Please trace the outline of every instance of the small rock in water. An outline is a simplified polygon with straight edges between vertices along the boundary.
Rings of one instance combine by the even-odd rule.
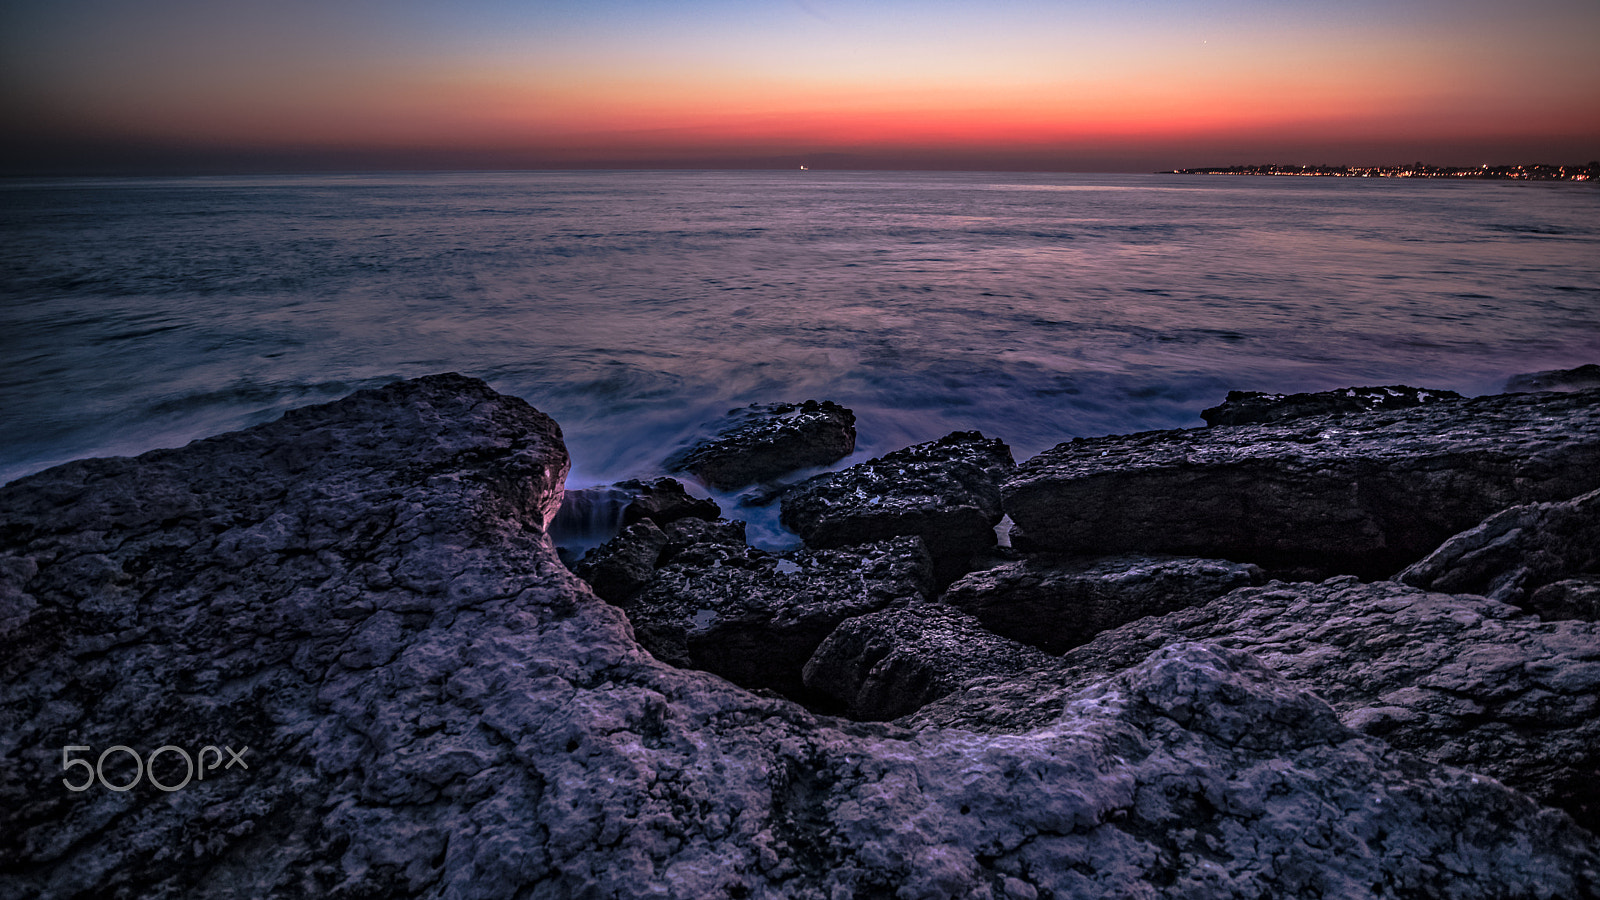
[[[854,452],[856,436],[854,412],[833,402],[809,400],[802,403],[755,404],[728,412],[728,421],[714,438],[703,440],[670,457],[665,464],[669,471],[688,471],[712,488],[725,491],[769,481],[800,470],[830,464]]]
[[[1273,422],[1313,415],[1361,412],[1378,409],[1401,409],[1432,403],[1464,399],[1454,391],[1423,389],[1406,386],[1382,386],[1378,387],[1355,387],[1314,393],[1278,394],[1244,391],[1230,391],[1223,404],[1201,411],[1202,418],[1211,426],[1243,425]]]
[[[1587,364],[1570,369],[1562,370],[1551,370],[1518,375],[1510,377],[1505,386],[1506,392],[1563,391],[1569,391],[1600,387],[1600,364]]]

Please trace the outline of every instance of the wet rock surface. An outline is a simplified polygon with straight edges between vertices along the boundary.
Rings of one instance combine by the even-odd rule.
[[[774,479],[804,469],[827,465],[853,453],[856,437],[854,412],[830,401],[809,400],[802,403],[755,404],[730,411],[717,436],[696,443],[666,460],[668,471],[688,471],[713,488],[727,491]]]
[[[1209,602],[1236,588],[1261,584],[1265,579],[1260,567],[1221,560],[1133,556],[1091,558],[1063,557],[1044,554],[970,573],[949,586],[939,601],[972,614],[991,632],[1057,654],[1084,643],[1100,632],[1149,615],[1158,615]]]
[[[812,696],[803,683],[802,670],[814,651],[841,621],[892,606],[925,600],[931,591],[931,562],[919,538],[897,539],[835,550],[799,551],[782,557],[743,545],[701,543],[684,549],[658,570],[642,590],[622,602],[640,644],[658,658],[674,665],[711,671],[748,689],[767,688],[801,700]]]
[[[1587,364],[1570,369],[1560,370],[1550,370],[1514,376],[1508,379],[1505,388],[1507,392],[1552,391],[1562,391],[1583,390],[1600,387],[1600,364]]]
[[[1230,391],[1222,404],[1203,410],[1201,416],[1209,426],[1221,426],[1268,423],[1314,415],[1365,412],[1371,410],[1409,408],[1425,404],[1464,399],[1456,392],[1396,385],[1376,387],[1354,387],[1322,392],[1286,394],[1240,391]]]
[[[1517,506],[1498,512],[1474,527],[1451,538],[1432,553],[1395,576],[1397,581],[1438,591],[1482,594],[1497,600],[1532,609],[1531,597],[1540,589],[1575,576],[1600,576],[1600,489],[1568,501]],[[1540,605],[1547,615],[1568,605],[1565,599],[1557,599],[1555,592],[1547,592]],[[1572,607],[1577,613],[1583,604]]]
[[[1056,661],[1046,653],[990,632],[976,619],[952,607],[936,604],[920,604],[896,607],[844,620],[822,643],[803,668],[806,688],[841,702],[852,719],[882,721],[904,716],[981,678],[1010,676],[1050,667]]]
[[[1002,518],[999,484],[1015,468],[1010,449],[1000,440],[984,438],[979,432],[957,432],[934,441],[896,451],[874,460],[811,479],[783,495],[780,520],[812,547],[837,547],[912,535],[922,537],[934,559],[937,579],[946,584],[967,570],[973,555],[996,545],[994,527]]]
[[[1371,579],[1390,577],[1490,514],[1516,504],[1564,500],[1600,487],[1600,390],[1565,394],[1516,394],[1340,416],[1314,416],[1273,424],[1156,432],[1070,441],[1023,463],[1003,487],[1005,509],[1033,544],[1059,552],[1089,555],[1136,552],[1213,557],[1252,563],[1302,577],[1347,573]]]
[[[1347,577],[1318,584],[1275,584],[1238,590],[1210,604],[1123,626],[1063,655],[1054,670],[1006,682],[981,684],[930,705],[902,722],[913,727],[975,727],[1012,733],[1048,723],[1068,696],[1170,644],[1196,640],[1247,651],[1294,683],[1330,702],[1347,724],[1432,760],[1490,775],[1572,813],[1593,830],[1600,822],[1600,624],[1574,621],[1542,622],[1506,604],[1478,596],[1433,593],[1389,582],[1363,584]]]
[[[547,534],[567,464],[555,424],[527,405],[460,376],[433,376],[294,412],[268,425],[133,459],[72,462],[0,489],[0,896],[59,897],[735,898],[1188,896],[1589,897],[1599,892],[1597,842],[1568,819],[1489,779],[1423,762],[1386,741],[1348,729],[1323,701],[1220,640],[1167,645],[1063,697],[1037,727],[987,734],[984,712],[951,715],[951,731],[842,721],[655,659],[636,644],[629,621],[559,563]],[[63,768],[63,746],[89,761],[116,744],[147,756],[159,748],[244,747],[248,768],[218,768],[169,792],[144,781],[128,790],[68,790],[84,770]],[[1554,641],[1591,637],[1588,623],[1542,623],[1539,664],[1504,670],[1471,662],[1480,645],[1456,639],[1436,690],[1472,693],[1478,680],[1521,678],[1552,694],[1555,721],[1586,675]],[[1314,676],[1325,647],[1310,635],[1298,655],[1286,634],[1263,654],[1295,657]],[[711,564],[733,545],[699,540],[676,552]],[[169,750],[154,767],[164,785],[182,781],[181,760]],[[1400,653],[1421,639],[1421,627],[1395,631]],[[1423,594],[1392,583],[1373,590]]]

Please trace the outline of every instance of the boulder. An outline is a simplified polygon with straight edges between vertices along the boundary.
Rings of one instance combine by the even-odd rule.
[[[1344,576],[1319,584],[1272,584],[1237,590],[1210,604],[1136,622],[1107,632],[1062,656],[1055,669],[1004,682],[980,684],[931,704],[901,722],[916,728],[963,727],[1014,733],[1051,722],[1069,696],[1167,645],[1198,640],[1248,651],[1295,684],[1329,701],[1346,724],[1435,761],[1487,774],[1571,813],[1593,831],[1600,826],[1600,624],[1574,621],[1542,622],[1500,602],[1477,596],[1433,593],[1391,582],[1363,584]]]
[[[910,535],[921,536],[934,558],[936,580],[945,585],[968,569],[973,555],[996,545],[995,525],[1002,519],[999,485],[1015,467],[1010,450],[1001,440],[984,438],[979,432],[957,432],[939,439],[889,453],[883,457],[811,479],[782,496],[781,524],[799,534],[809,547],[840,547]]]
[[[1495,514],[1472,528],[1452,537],[1427,557],[1406,568],[1394,580],[1438,591],[1482,594],[1507,603],[1528,607],[1531,595],[1540,588],[1577,575],[1600,575],[1600,489],[1567,501],[1515,506]],[[1563,604],[1546,605],[1546,612]]]
[[[1102,631],[1142,618],[1209,602],[1239,587],[1258,585],[1265,580],[1260,567],[1221,560],[1126,555],[1092,558],[1040,555],[969,573],[951,585],[939,599],[976,617],[990,631],[1056,655],[1086,642]]]
[[[721,510],[714,500],[692,497],[676,479],[663,477],[648,481],[633,479],[607,485],[567,491],[561,506],[550,526],[550,533],[563,558],[572,567],[590,551],[616,537],[628,526],[648,519],[660,527],[685,518],[717,520]]]
[[[982,677],[1007,676],[1049,667],[1055,660],[1043,652],[989,632],[977,619],[954,608],[937,604],[913,604],[846,619],[821,644],[802,670],[806,688],[840,702],[853,719],[881,721],[901,717]]]
[[[583,559],[570,568],[587,582],[601,598],[615,604],[624,602],[649,582],[659,566],[666,564],[681,551],[697,544],[716,544],[744,548],[746,541],[746,522],[717,519],[713,521],[692,517],[670,520],[663,529],[647,517],[625,528],[621,534],[585,555]]]
[[[632,499],[622,511],[622,523],[627,525],[647,519],[661,526],[686,518],[711,521],[720,518],[720,508],[713,499],[692,497],[683,484],[669,477],[661,477],[649,481],[635,480],[620,482],[617,486],[633,493]]]
[[[1457,392],[1397,386],[1355,387],[1312,393],[1282,394],[1231,390],[1221,405],[1203,410],[1201,416],[1209,426],[1221,426],[1268,423],[1309,416],[1342,413],[1355,413],[1381,409],[1403,409],[1431,403],[1464,399]]]
[[[1600,387],[1600,364],[1586,364],[1571,369],[1561,370],[1549,370],[1513,376],[1507,380],[1505,387],[1506,392],[1558,391],[1583,390]]]
[[[1522,606],[1546,620],[1577,619],[1593,622],[1600,622],[1600,575],[1587,575],[1553,582],[1535,590]]]
[[[814,651],[842,620],[892,606],[925,600],[931,591],[931,563],[919,538],[900,538],[851,548],[799,552],[782,557],[743,545],[699,544],[684,549],[659,569],[643,589],[622,602],[640,644],[665,663],[713,672],[744,687],[771,689],[796,699],[813,699],[803,684],[802,670]]]
[[[1303,577],[1348,573],[1370,579],[1387,578],[1434,550],[1448,537],[1511,505],[1567,499],[1600,487],[1600,390],[1565,394],[1514,394],[1339,416],[1313,416],[1271,424],[1154,432],[1070,441],[1023,463],[1002,488],[1006,510],[1032,545],[1070,554],[1159,553],[1232,559]]]
[[[638,648],[622,611],[600,600],[558,562],[545,532],[567,463],[554,424],[526,404],[454,375],[406,382],[286,415],[278,422],[134,459],[74,462],[0,487],[0,867],[0,897],[128,897],[709,898],[1184,896],[1585,897],[1599,891],[1595,837],[1491,780],[1436,766],[1340,726],[1322,703],[1235,651],[1192,644],[1168,649],[1067,700],[1044,727],[1012,735],[926,731],[821,718],[786,700],[755,695],[708,673],[671,668]],[[132,788],[132,753],[156,761]],[[182,750],[210,768],[187,782]]]
[[[856,436],[854,412],[833,402],[809,400],[802,403],[755,404],[730,411],[714,437],[696,442],[665,461],[668,471],[687,471],[717,490],[731,491],[751,484],[769,481],[800,470],[830,464],[854,452]]]

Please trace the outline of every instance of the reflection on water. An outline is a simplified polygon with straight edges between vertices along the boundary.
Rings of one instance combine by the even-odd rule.
[[[1007,439],[1021,458],[1071,436],[1201,424],[1197,413],[1232,389],[1311,390],[1354,384],[1410,383],[1474,393],[1496,390],[1506,374],[1600,360],[1600,193],[1588,186],[1185,177],[777,172],[765,173],[533,173],[490,175],[0,182],[0,429],[0,480],[77,456],[137,452],[276,417],[283,410],[401,377],[451,370],[479,376],[556,416],[568,437],[577,486],[650,473],[671,448],[732,407],[777,400],[832,399],[856,409],[864,456],[968,427]]]

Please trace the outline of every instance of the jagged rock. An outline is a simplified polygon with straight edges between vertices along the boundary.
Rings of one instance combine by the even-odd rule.
[[[1387,578],[1430,552],[1450,536],[1513,504],[1564,500],[1600,487],[1600,391],[1563,394],[1515,394],[1340,416],[1313,416],[1277,424],[1195,429],[1073,440],[1023,463],[1003,487],[1006,510],[1032,543],[1062,553],[1097,555],[1128,552],[1163,553],[1231,559],[1301,574],[1349,573],[1370,579]]]
[[[1404,570],[1394,579],[1407,584],[1445,592],[1482,594],[1497,600],[1526,607],[1531,594],[1542,587],[1575,575],[1600,574],[1600,489],[1567,501],[1516,506],[1496,513],[1474,527],[1449,539],[1431,554]]]
[[[902,717],[980,677],[1013,675],[1050,666],[1055,660],[1043,652],[989,632],[977,619],[954,608],[938,604],[919,604],[888,609],[844,620],[817,649],[803,669],[805,687],[839,701],[854,719],[881,721]]]
[[[974,554],[996,545],[994,527],[1002,517],[999,484],[1015,467],[1010,450],[1001,440],[984,438],[979,432],[957,432],[933,441],[889,453],[883,457],[811,479],[783,496],[779,521],[802,537],[808,546],[822,548],[847,546],[907,535],[922,536],[934,558],[936,578],[944,585],[966,571]]]
[[[829,401],[809,400],[802,403],[755,404],[728,412],[727,422],[715,437],[700,441],[667,459],[668,471],[688,471],[712,487],[730,491],[750,484],[768,481],[799,470],[830,464],[854,452],[856,436],[854,412]]]
[[[574,573],[589,583],[597,595],[611,603],[622,603],[650,581],[658,567],[669,562],[680,552],[696,544],[717,544],[743,548],[746,542],[746,523],[742,521],[708,520],[695,517],[670,519],[663,530],[653,519],[645,518],[623,530],[621,534],[585,555],[573,568]]]
[[[1057,654],[1086,642],[1101,631],[1139,619],[1209,602],[1239,587],[1258,585],[1265,580],[1260,567],[1221,560],[1133,556],[1087,558],[1044,555],[1029,558],[970,573],[951,585],[939,600],[973,615],[994,633]]]
[[[653,577],[659,560],[668,543],[668,536],[652,521],[647,519],[627,527],[621,534],[585,555],[573,568],[574,573],[587,582],[598,596],[612,603],[620,603],[639,590]]]
[[[1058,709],[1053,723],[1022,735],[928,732],[818,718],[790,702],[753,695],[707,673],[668,668],[637,648],[625,618],[558,563],[545,533],[566,464],[553,423],[523,403],[456,376],[411,381],[287,415],[279,422],[135,459],[76,462],[0,487],[0,646],[0,897],[130,897],[709,898],[1153,896],[1591,897],[1597,891],[1595,838],[1490,780],[1430,767],[1375,740],[1339,729],[1321,704],[1237,654],[1200,647],[1173,648]],[[85,774],[62,756],[91,762],[118,743],[145,754],[163,747],[244,746],[248,769],[220,767],[168,794],[145,781],[126,791],[67,789]],[[182,780],[182,760],[169,749],[155,767],[164,785]]]
[[[1425,389],[1396,385],[1376,387],[1356,387],[1312,393],[1279,394],[1247,391],[1230,391],[1223,404],[1202,411],[1201,416],[1209,426],[1221,426],[1268,423],[1315,415],[1362,412],[1381,409],[1404,409],[1430,403],[1463,399],[1462,395],[1452,391]]]
[[[1535,590],[1523,606],[1545,620],[1578,619],[1593,622],[1600,621],[1600,575],[1590,575],[1553,582]]]
[[[1389,582],[1364,584],[1346,576],[1319,585],[1278,583],[1238,590],[1214,602],[1110,630],[1061,657],[1055,669],[1012,680],[993,679],[967,685],[966,691],[931,704],[901,722],[917,728],[956,727],[1015,732],[1053,722],[1063,702],[1080,690],[1172,643],[1201,640],[1251,652],[1295,684],[1329,701],[1347,724],[1432,760],[1490,775],[1572,814],[1593,831],[1600,825],[1600,624],[1573,621],[1541,622],[1508,605],[1479,596],[1439,594]]]
[[[931,562],[918,538],[900,538],[840,550],[802,551],[783,558],[751,547],[704,543],[686,548],[660,569],[642,591],[622,602],[639,643],[664,662],[713,672],[744,687],[773,689],[792,698],[810,698],[802,679],[803,667],[821,642],[841,621],[891,606],[924,600],[931,591]]]
[[[627,525],[647,519],[661,526],[686,518],[711,521],[720,518],[720,508],[713,499],[692,497],[680,482],[668,477],[661,477],[647,482],[635,479],[619,483],[619,487],[634,492],[633,498],[623,510],[623,524]]]
[[[1513,376],[1508,380],[1504,389],[1508,392],[1555,391],[1565,391],[1582,390],[1600,387],[1600,364],[1587,364],[1566,370],[1550,370]]]

